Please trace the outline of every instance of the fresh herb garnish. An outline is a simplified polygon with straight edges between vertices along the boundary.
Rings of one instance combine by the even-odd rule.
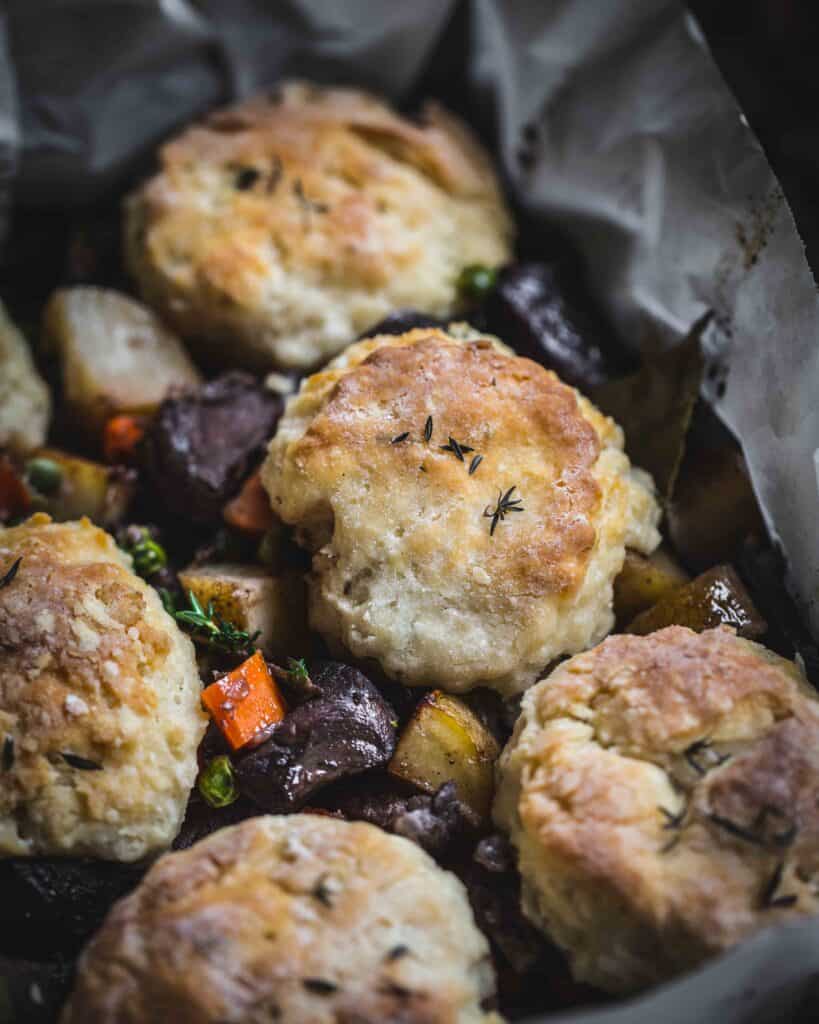
[[[2,750],[2,755],[0,755],[0,766],[3,772],[7,772],[11,770],[14,764],[15,756],[15,742],[13,736],[7,735],[4,740]]]
[[[11,566],[2,578],[0,578],[0,590],[11,584],[18,572],[22,559],[22,555],[13,562]]]
[[[393,445],[399,444],[406,440],[409,436],[409,431],[405,431],[392,438],[390,443]]]
[[[177,610],[174,596],[167,588],[159,587],[158,591],[164,610],[173,617],[175,617]]]
[[[737,838],[752,844],[764,847],[772,847],[784,848],[790,846],[796,837],[798,831],[797,824],[789,820],[786,814],[777,808],[767,805],[761,809],[752,823],[748,826],[742,825],[720,815],[713,813],[707,815],[708,819],[715,825]],[[771,819],[787,822],[787,827],[780,831],[771,831],[765,828]]]
[[[663,826],[663,830],[670,830],[676,833],[661,849],[661,853],[669,852],[680,840],[680,835],[687,812],[687,807],[683,807],[679,812],[675,813],[662,806],[657,809],[665,816],[666,820]]]
[[[247,631],[239,629],[232,623],[222,619],[215,615],[213,603],[209,602],[207,610],[204,609],[192,590],[188,590],[188,599],[190,608],[172,612],[177,621],[192,628],[195,637],[219,649],[231,652],[237,652],[249,649],[261,633],[258,629],[252,636]]]
[[[242,191],[248,190],[252,188],[261,176],[261,172],[254,167],[241,167],[238,171],[235,177],[234,184],[236,189]]]
[[[693,770],[700,776],[704,776],[711,768],[719,766],[729,759],[729,755],[721,755],[712,749],[709,740],[704,739],[691,744],[684,752],[684,757]],[[709,762],[706,755],[713,755],[713,760]]]
[[[391,948],[386,955],[385,959],[389,962],[395,961],[409,955],[411,949],[406,945],[400,944]]]
[[[98,771],[103,770],[103,765],[91,759],[69,752],[60,752],[60,755],[68,765],[78,770],[89,771]]]
[[[335,982],[320,978],[303,978],[303,985],[305,989],[315,994],[322,995],[329,995],[337,992],[339,987]]]
[[[464,462],[464,454],[473,452],[475,449],[467,445],[462,445],[450,435],[447,444],[439,446],[442,451],[449,451],[453,453],[459,461]]]
[[[766,884],[761,897],[761,905],[763,909],[780,908],[792,906],[797,902],[797,895],[793,894],[788,894],[777,897],[775,894],[781,883],[784,869],[784,863],[780,861]]]
[[[322,214],[328,212],[329,208],[327,204],[309,198],[305,193],[301,179],[297,178],[293,185],[293,192],[303,210],[307,213],[313,213]]]
[[[211,760],[200,774],[197,783],[197,787],[201,795],[210,806],[216,808],[224,808],[235,802],[239,795],[234,768],[230,758],[226,755],[219,755]]]
[[[477,453],[472,459],[469,466],[468,474],[473,475],[483,460],[483,455]]]
[[[514,512],[521,512],[526,511],[521,504],[522,498],[512,498],[513,493],[517,489],[515,484],[504,493],[499,492],[499,496],[495,506],[488,506],[484,509],[483,516],[491,519],[490,536],[494,535],[495,530],[499,522],[503,522],[508,514]]]
[[[424,439],[427,443],[431,440],[433,432],[433,418],[430,414],[425,422],[424,433]]]
[[[327,875],[322,875],[315,884],[312,890],[312,896],[325,906],[331,908],[334,903],[334,895],[339,889],[338,883],[333,884],[333,879]]]

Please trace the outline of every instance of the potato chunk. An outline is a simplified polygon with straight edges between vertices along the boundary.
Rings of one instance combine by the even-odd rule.
[[[647,634],[671,625],[684,626],[698,632],[724,625],[733,627],[740,636],[751,638],[763,635],[767,630],[767,624],[754,605],[750,596],[735,570],[729,565],[717,566],[681,587],[675,589],[653,606],[636,617],[627,628],[626,633]]]
[[[423,791],[433,793],[448,780],[454,782],[460,799],[484,819],[488,816],[494,791],[494,763],[500,753],[497,741],[470,708],[459,698],[434,690],[420,702],[412,718],[403,731],[388,769],[391,774],[416,786]]]
[[[212,601],[216,615],[251,634],[261,632],[256,642],[266,656],[277,659],[308,654],[308,645],[305,586],[301,573],[289,570],[277,575],[267,574],[261,567],[231,563],[191,566],[178,574],[184,589],[192,591],[204,608]]]
[[[44,324],[46,341],[58,354],[62,368],[64,399],[78,426],[91,436],[98,437],[108,418],[117,413],[151,413],[172,390],[196,387],[201,381],[200,376],[180,342],[147,307],[116,291],[92,287],[75,287],[56,291],[46,306]]]
[[[106,465],[52,448],[43,448],[36,452],[26,467],[36,463],[46,462],[55,464],[53,491],[50,486],[46,494],[36,488],[36,478],[27,473],[27,478],[32,495],[32,504],[38,510],[48,512],[58,523],[79,519],[85,516],[100,527],[113,527],[123,520],[135,491],[136,481],[133,471]]]
[[[614,582],[614,608],[618,624],[629,623],[636,615],[652,606],[688,581],[689,576],[667,551],[661,548],[648,557],[631,550],[627,551],[622,570]]]
[[[26,452],[44,443],[50,417],[51,405],[49,389],[37,371],[25,338],[8,316],[0,301],[0,448],[8,447],[19,452]]]

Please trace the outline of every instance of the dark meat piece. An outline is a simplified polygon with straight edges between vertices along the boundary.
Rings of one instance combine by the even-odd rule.
[[[335,788],[324,801],[325,806],[340,813],[349,820],[361,820],[414,841],[436,858],[448,857],[466,842],[473,843],[478,822],[473,812],[457,798],[455,786],[452,782],[444,783],[434,795],[419,794],[398,780],[388,776],[374,776],[365,780],[359,779],[352,785]]]
[[[283,408],[283,398],[264,388],[252,375],[233,370],[206,384],[196,393],[167,399],[161,405],[145,436],[141,454],[142,464],[155,491],[172,512],[196,523],[219,522],[224,504],[238,489],[274,432]]]
[[[0,861],[0,899],[3,927],[0,931],[0,952],[15,956],[42,958],[58,954],[75,955],[89,936],[98,928],[113,902],[135,887],[147,867],[143,864],[126,864],[82,859],[32,858]]]
[[[600,314],[591,298],[587,295],[569,270],[556,263],[522,263],[509,265],[500,273],[496,287],[488,299],[484,310],[486,330],[496,334],[519,353],[552,369],[568,384],[587,390],[613,377],[628,373],[634,364]]]
[[[358,670],[340,663],[325,662],[309,666],[310,679],[321,690],[320,695],[293,709],[262,745],[238,762],[236,769],[240,791],[264,810],[275,813],[296,810],[326,785],[344,777],[386,764],[394,753],[397,723],[394,712],[372,683]]]
[[[427,327],[444,329],[448,321],[411,309],[394,311],[385,318],[372,326],[359,336],[359,340],[377,336],[382,334],[389,335],[399,335],[415,328]]]
[[[458,843],[473,837],[479,823],[474,813],[458,799],[455,784],[450,781],[442,785],[433,796],[418,796],[409,800],[405,811],[396,815],[392,823],[392,831],[415,842],[433,856],[440,857],[451,852]]]
[[[259,814],[258,808],[250,800],[241,797],[233,803],[225,807],[217,808],[210,806],[195,788],[190,797],[181,829],[173,844],[173,850],[184,850],[219,829],[224,828]]]
[[[488,872],[498,874],[508,873],[515,870],[514,852],[507,838],[500,834],[495,833],[481,839],[476,846],[473,857],[476,864]]]

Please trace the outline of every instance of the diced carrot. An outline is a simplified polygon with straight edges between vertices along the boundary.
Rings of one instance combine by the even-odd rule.
[[[271,675],[261,652],[257,651],[235,669],[206,688],[202,694],[202,702],[234,751],[261,737],[271,726],[281,721],[286,713],[286,705],[277,685]]]
[[[243,532],[256,536],[261,536],[271,528],[274,521],[269,498],[262,484],[260,472],[256,471],[245,482],[241,490],[224,508],[223,517],[229,525]]]
[[[28,512],[31,506],[31,496],[22,478],[7,455],[0,455],[0,523],[21,516]]]
[[[136,462],[136,449],[145,434],[143,420],[139,417],[128,414],[120,414],[109,419],[105,426],[103,434],[103,451],[106,462],[130,464]]]

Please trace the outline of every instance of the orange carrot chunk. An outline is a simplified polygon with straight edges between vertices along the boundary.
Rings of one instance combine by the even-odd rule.
[[[137,447],[144,435],[144,427],[141,418],[127,414],[121,414],[110,418],[106,423],[103,434],[103,451],[106,462],[131,464],[136,461],[136,453]]]
[[[247,534],[261,536],[271,528],[274,520],[269,497],[262,484],[260,472],[256,471],[245,482],[238,494],[224,507],[223,516],[227,524]]]
[[[271,675],[261,652],[257,651],[236,668],[207,687],[202,694],[202,702],[234,751],[263,736],[271,726],[281,721],[286,713],[286,705],[277,685]]]

